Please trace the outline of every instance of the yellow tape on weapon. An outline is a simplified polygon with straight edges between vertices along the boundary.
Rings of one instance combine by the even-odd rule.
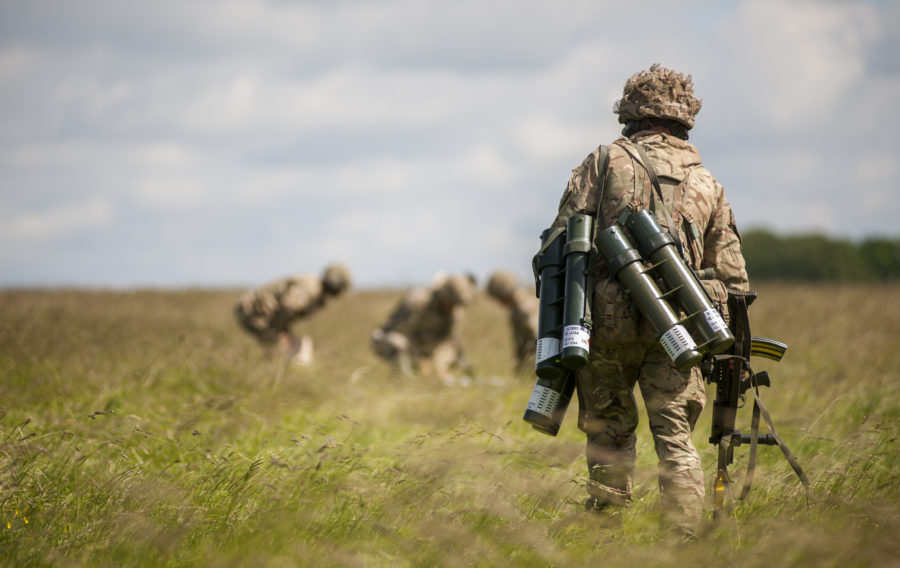
[[[774,340],[761,337],[751,337],[751,356],[761,356],[776,361],[780,361],[788,348],[787,344]]]

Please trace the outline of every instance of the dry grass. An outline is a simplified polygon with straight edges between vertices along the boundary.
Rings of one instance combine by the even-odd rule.
[[[762,448],[753,492],[726,521],[695,542],[685,543],[662,532],[656,514],[655,460],[645,425],[641,425],[635,505],[607,519],[583,514],[583,440],[569,415],[558,439],[535,433],[520,419],[534,379],[512,375],[511,339],[503,311],[482,295],[470,309],[465,333],[476,375],[467,387],[396,375],[368,351],[368,332],[384,319],[399,291],[359,292],[343,298],[302,326],[317,339],[317,365],[297,369],[264,358],[257,346],[234,325],[230,310],[236,294],[230,291],[0,291],[0,556],[7,565],[172,566],[561,566],[586,564],[672,566],[701,561],[740,566],[896,566],[900,545],[900,491],[897,444],[900,371],[898,285],[812,286],[769,284],[752,309],[754,333],[786,341],[791,347],[782,363],[766,365],[777,383],[764,395],[780,431],[808,471],[813,485],[809,506],[788,465],[774,448]],[[706,410],[694,436],[711,478],[715,455],[707,442],[710,411]],[[735,473],[747,464],[745,452],[739,447]]]

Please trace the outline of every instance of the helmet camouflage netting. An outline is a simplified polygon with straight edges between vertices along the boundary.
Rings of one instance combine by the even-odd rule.
[[[490,278],[487,284],[486,289],[487,293],[492,297],[501,300],[507,300],[512,297],[518,284],[516,275],[509,271],[501,270],[494,273]]]
[[[647,70],[641,71],[631,76],[624,85],[622,98],[614,104],[614,110],[619,116],[619,122],[623,124],[648,117],[665,118],[679,122],[689,129],[694,126],[694,119],[702,105],[702,101],[694,96],[693,82],[691,76],[682,74],[655,63]]]
[[[471,302],[474,291],[474,285],[472,281],[469,277],[460,275],[451,275],[433,292],[437,299],[443,303],[454,305],[465,305]]]
[[[329,265],[324,269],[322,279],[323,285],[325,289],[329,294],[336,295],[341,293],[351,286],[351,278],[349,270],[343,265],[335,263]]]

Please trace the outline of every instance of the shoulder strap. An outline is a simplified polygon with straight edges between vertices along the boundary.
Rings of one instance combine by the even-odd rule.
[[[597,197],[597,207],[596,211],[592,237],[592,243],[599,229],[598,227],[601,223],[603,219],[602,210],[603,197],[605,188],[606,177],[609,161],[609,151],[608,146],[604,145],[599,147],[599,171]]]
[[[645,169],[650,177],[651,183],[657,194],[660,200],[664,205],[664,198],[661,191],[661,186],[657,175],[648,156],[640,144],[632,144],[637,151],[640,157],[639,162]]]
[[[602,211],[603,198],[605,190],[609,160],[609,147],[602,144],[599,148],[598,162],[597,201],[590,243],[590,258],[585,286],[585,321],[592,323],[593,292],[596,285],[597,276],[596,263],[600,257],[599,251],[596,242],[596,236],[605,223]]]

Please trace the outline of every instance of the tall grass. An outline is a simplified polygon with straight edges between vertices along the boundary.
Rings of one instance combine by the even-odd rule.
[[[482,295],[469,310],[465,334],[476,376],[452,384],[399,376],[368,351],[368,332],[384,319],[400,292],[364,290],[340,299],[299,328],[316,338],[317,364],[306,369],[269,359],[232,321],[233,291],[0,291],[0,565],[21,566],[576,566],[585,564],[675,566],[701,562],[743,566],[896,566],[900,551],[900,462],[897,448],[900,371],[900,287],[887,285],[815,286],[769,284],[751,309],[754,332],[791,345],[783,362],[754,365],[770,371],[775,383],[763,395],[782,434],[811,477],[810,502],[777,448],[761,448],[752,494],[701,538],[687,543],[665,532],[657,517],[656,460],[644,420],[640,430],[634,506],[604,517],[583,513],[584,443],[570,412],[557,439],[538,434],[520,419],[534,379],[512,374],[512,343],[503,310]],[[711,480],[716,452],[707,442],[710,414],[706,409],[694,435]],[[746,450],[738,447],[733,472],[739,480],[746,465]]]

